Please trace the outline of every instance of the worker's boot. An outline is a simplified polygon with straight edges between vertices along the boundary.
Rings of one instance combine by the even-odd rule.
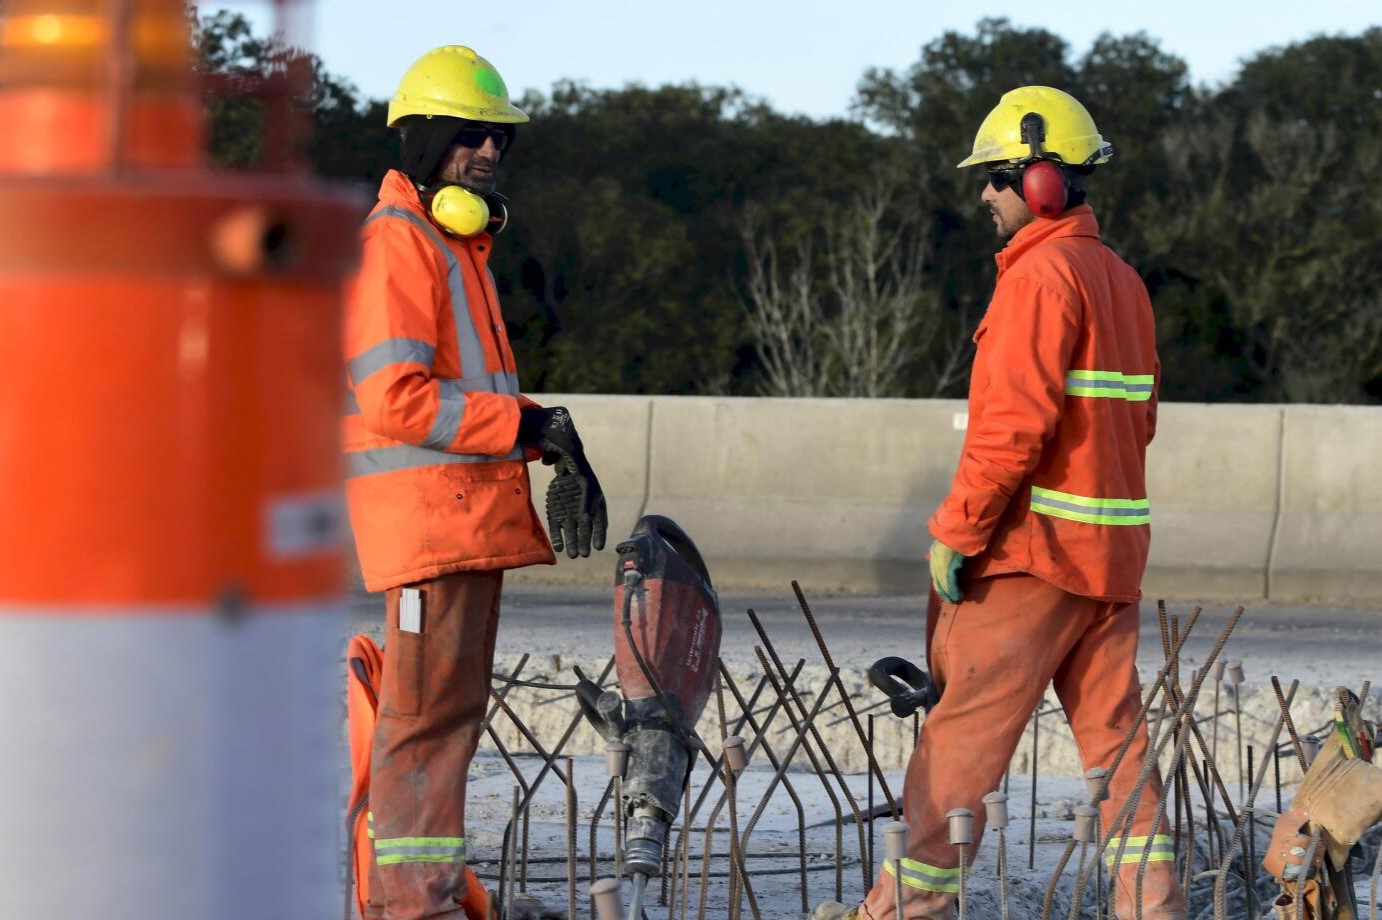
[[[808,920],[859,920],[858,908],[850,908],[838,902],[830,901],[818,904],[809,915]]]

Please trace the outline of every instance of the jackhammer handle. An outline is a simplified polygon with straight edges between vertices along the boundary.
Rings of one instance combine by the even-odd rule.
[[[867,675],[871,683],[889,698],[893,714],[901,719],[910,716],[920,708],[928,711],[939,701],[939,694],[929,675],[910,661],[896,656],[889,656],[875,661],[868,670]]]

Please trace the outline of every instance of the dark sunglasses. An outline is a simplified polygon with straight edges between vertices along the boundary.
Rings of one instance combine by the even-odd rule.
[[[499,152],[503,152],[509,144],[510,138],[510,130],[504,127],[492,125],[472,125],[461,129],[456,135],[453,141],[467,148],[476,149],[482,147],[487,139],[493,140],[495,147]]]
[[[1012,186],[1015,190],[1020,189],[1024,170],[1022,166],[1001,168],[990,168],[987,172],[989,182],[996,192],[1001,192]]]

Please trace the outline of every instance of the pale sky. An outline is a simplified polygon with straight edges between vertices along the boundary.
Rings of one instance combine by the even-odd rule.
[[[429,48],[443,44],[468,44],[495,64],[515,96],[530,87],[547,94],[556,80],[570,77],[600,89],[694,81],[708,85],[735,85],[784,113],[822,117],[845,116],[860,76],[871,66],[904,70],[919,59],[921,47],[948,29],[972,36],[980,17],[1005,16],[1018,26],[1043,27],[1065,38],[1077,56],[1104,30],[1120,35],[1141,31],[1160,41],[1161,49],[1186,60],[1195,84],[1215,84],[1230,81],[1242,59],[1260,50],[1324,33],[1356,35],[1382,21],[1382,4],[1374,0],[1164,0],[1131,4],[1113,0],[1104,2],[1007,4],[889,0],[698,0],[694,3],[618,0],[524,0],[490,3],[469,0],[317,0],[310,44],[332,73],[350,79],[367,97],[388,98],[408,65]],[[200,2],[203,12],[223,7],[250,14],[260,22],[269,2]]]

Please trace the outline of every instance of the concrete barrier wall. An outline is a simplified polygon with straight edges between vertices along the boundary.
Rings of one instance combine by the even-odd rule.
[[[532,568],[513,573],[515,580],[612,581],[614,577],[613,547],[643,513],[661,513],[676,519],[696,540],[720,585],[784,590],[794,577],[808,590],[917,593],[925,589],[926,520],[948,489],[963,438],[965,405],[961,400],[867,400],[604,396],[551,394],[535,396],[542,404],[569,406],[609,499],[611,521],[608,551],[586,560],[561,559],[555,568]],[[1147,595],[1179,600],[1271,600],[1382,606],[1382,408],[1354,407],[1163,404],[1157,437],[1149,452],[1149,494],[1153,510],[1153,546],[1145,586]],[[534,494],[541,497],[550,473],[534,464]]]

